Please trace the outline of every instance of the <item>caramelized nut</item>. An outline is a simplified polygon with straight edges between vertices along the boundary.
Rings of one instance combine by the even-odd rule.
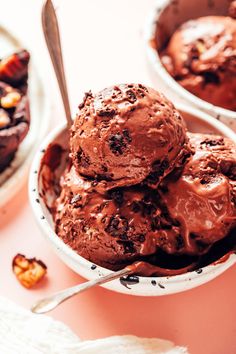
[[[5,96],[1,97],[1,105],[2,107],[7,109],[11,108],[16,107],[20,100],[21,100],[21,96],[19,92],[15,91],[8,92]]]
[[[18,52],[13,54],[5,58],[0,61],[0,81],[3,81],[11,84],[21,82],[21,80],[25,78],[27,75],[28,65],[30,57],[29,53],[26,50],[22,50]]]
[[[200,54],[203,54],[206,49],[205,45],[200,41],[197,41],[196,45],[197,49]]]
[[[9,125],[11,121],[6,111],[0,108],[0,129],[4,128]]]
[[[30,288],[40,281],[45,275],[47,271],[47,268],[45,264],[41,261],[36,259],[37,258],[27,259],[24,255],[18,254],[14,257],[12,264],[13,270],[17,278],[22,285],[27,288]]]

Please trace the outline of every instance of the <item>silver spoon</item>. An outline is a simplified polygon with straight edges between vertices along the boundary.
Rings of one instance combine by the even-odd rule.
[[[97,285],[101,285],[105,283],[116,279],[129,274],[133,273],[132,268],[127,267],[119,271],[114,272],[105,276],[103,276],[97,279],[88,281],[70,288],[60,291],[50,296],[45,298],[38,301],[32,306],[31,311],[35,313],[40,314],[46,313],[52,310],[65,301],[73,296],[86,290]]]
[[[68,128],[70,128],[72,124],[71,112],[70,107],[66,82],[63,61],[61,45],[60,39],[60,35],[56,13],[53,5],[51,0],[46,0],[43,6],[42,11],[42,25],[45,38],[52,62],[57,79],[62,99],[66,117],[67,123]]]
[[[66,116],[68,129],[70,128],[72,123],[71,114],[66,83],[63,62],[58,23],[56,14],[51,0],[46,0],[42,10],[42,25],[47,45],[51,58],[56,75],[61,94]],[[31,309],[32,312],[37,313],[45,313],[53,309],[66,300],[77,294],[86,290],[94,286],[103,284],[134,272],[127,267],[117,272],[112,272],[112,273],[94,280],[89,281],[67,289],[63,290],[37,302]]]

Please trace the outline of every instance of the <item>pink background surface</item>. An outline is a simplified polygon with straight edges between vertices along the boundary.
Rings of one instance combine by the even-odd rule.
[[[233,267],[218,278],[203,286],[181,294],[155,298],[133,297],[116,293],[100,288],[95,288],[67,302],[51,313],[51,317],[65,322],[83,339],[90,339],[119,334],[131,334],[150,337],[159,337],[172,340],[177,344],[187,346],[191,354],[236,354],[236,323],[235,319],[236,297],[236,267]],[[71,105],[74,113],[84,91],[89,89],[96,90],[115,83],[137,81],[151,85],[146,66],[142,37],[143,26],[147,15],[154,4],[154,0],[123,0],[117,1],[97,0],[62,0],[56,2],[60,19],[66,69],[71,100]],[[60,261],[44,239],[36,223],[28,201],[26,180],[25,188],[0,210],[0,293],[5,296],[28,308],[37,299],[54,291],[77,284],[83,280]],[[43,40],[40,23],[40,14],[41,0],[6,1],[0,0],[1,11],[0,16],[0,23],[4,24],[21,38],[31,50],[44,79],[45,85],[50,88],[50,99],[52,103],[51,128],[63,119],[61,104],[53,74]],[[27,290],[20,286],[11,271],[11,260],[17,252],[42,259],[48,265],[48,277],[33,290]]]

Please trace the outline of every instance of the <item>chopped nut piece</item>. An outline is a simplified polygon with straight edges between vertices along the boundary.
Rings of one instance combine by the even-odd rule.
[[[37,258],[27,259],[24,255],[20,254],[17,254],[14,258],[12,264],[13,271],[15,274],[17,278],[22,285],[27,288],[31,288],[33,286],[37,283],[45,276],[47,269],[46,265],[41,261],[36,259]]]
[[[20,100],[21,100],[21,96],[19,92],[15,91],[10,91],[12,92],[7,93],[7,95],[3,96],[1,99],[1,105],[2,107],[8,109],[6,108],[11,108],[16,107]]]
[[[205,52],[206,48],[204,44],[200,41],[197,41],[197,44],[196,44],[198,52],[201,54],[203,54]]]
[[[9,125],[11,121],[6,111],[0,108],[0,129],[4,128]]]

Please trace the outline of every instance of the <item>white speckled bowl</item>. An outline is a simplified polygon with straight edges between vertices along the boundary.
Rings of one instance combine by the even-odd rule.
[[[59,127],[50,133],[44,141],[35,156],[31,169],[29,181],[29,194],[32,207],[37,221],[45,237],[63,261],[76,272],[88,279],[93,279],[111,272],[110,270],[97,266],[80,256],[61,240],[55,233],[52,218],[42,198],[42,177],[40,172],[42,158],[49,144],[54,143],[58,143],[67,150],[68,146],[68,134],[64,125]],[[103,286],[114,291],[132,295],[153,296],[157,296],[175,293],[190,289],[205,283],[209,281],[222,273],[236,262],[236,255],[232,254],[220,263],[210,265],[196,271],[189,272],[185,274],[168,277],[142,277],[132,276],[128,278],[127,286],[124,286],[119,279],[106,284]],[[181,111],[187,123],[189,131],[205,133],[213,132],[230,138],[236,141],[236,136],[234,132],[223,124],[210,116],[195,109],[192,109],[185,106],[176,107]]]
[[[187,20],[197,18],[201,16],[212,15],[226,15],[228,10],[229,2],[228,0],[199,0],[195,1],[187,0],[158,0],[155,8],[150,15],[145,30],[145,39],[147,55],[149,60],[149,67],[154,86],[162,91],[169,98],[175,103],[180,102],[194,106],[208,113],[229,126],[236,132],[236,112],[219,107],[205,101],[192,94],[175,81],[163,66],[154,44],[154,39],[158,37],[158,48],[162,48],[164,43],[169,39],[177,27],[178,27]]]

